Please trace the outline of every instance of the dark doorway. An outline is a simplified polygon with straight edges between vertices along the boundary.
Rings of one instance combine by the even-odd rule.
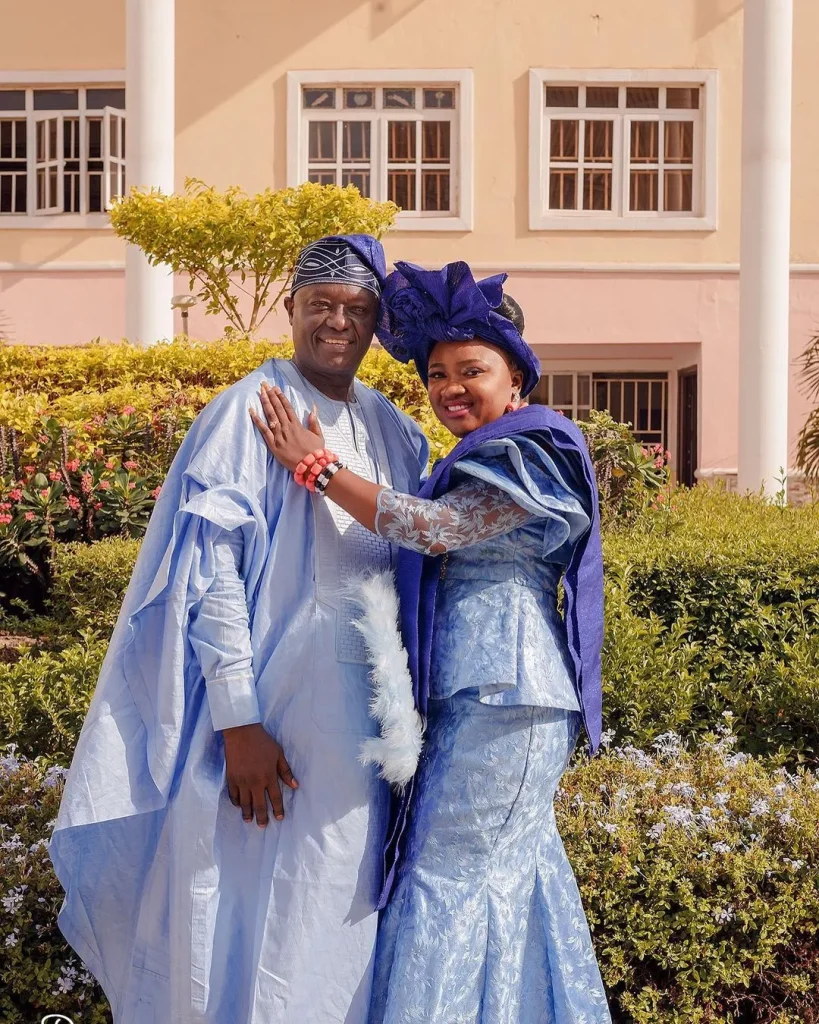
[[[698,374],[696,366],[680,370],[678,376],[678,395],[679,417],[678,444],[679,453],[678,462],[678,483],[692,488],[696,483],[698,443]]]

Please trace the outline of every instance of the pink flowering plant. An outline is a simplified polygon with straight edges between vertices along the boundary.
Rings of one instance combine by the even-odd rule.
[[[11,575],[35,580],[41,591],[48,586],[55,543],[69,541],[92,542],[108,536],[139,537],[144,533],[171,456],[178,442],[178,422],[169,429],[166,421],[153,422],[137,416],[128,407],[104,420],[109,436],[89,440],[44,418],[37,439],[23,450],[13,432],[0,430],[0,565]]]

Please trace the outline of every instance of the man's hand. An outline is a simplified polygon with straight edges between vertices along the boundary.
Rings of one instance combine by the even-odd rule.
[[[223,730],[229,796],[234,806],[241,807],[243,819],[250,823],[255,815],[258,826],[264,828],[269,823],[266,793],[270,800],[275,818],[280,821],[284,818],[282,795],[279,779],[294,791],[298,786],[280,745],[269,735],[260,723]]]

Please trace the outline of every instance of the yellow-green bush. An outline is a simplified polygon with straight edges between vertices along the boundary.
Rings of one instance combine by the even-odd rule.
[[[173,402],[176,406],[197,412],[223,389],[246,375],[271,358],[289,358],[293,345],[287,341],[256,341],[238,337],[203,343],[181,338],[146,348],[122,343],[97,342],[84,347],[48,347],[0,346],[0,426],[13,427],[30,438],[44,412],[69,427],[88,425],[83,436],[97,437],[92,418],[129,407],[144,416]],[[366,384],[376,388],[419,421],[429,436],[434,459],[446,453],[455,441],[432,415],[425,390],[412,367],[398,363],[377,346],[367,354],[358,376]]]

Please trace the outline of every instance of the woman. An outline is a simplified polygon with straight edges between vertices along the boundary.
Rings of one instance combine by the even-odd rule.
[[[452,264],[436,273],[398,262],[383,294],[380,340],[400,361],[414,360],[436,415],[461,441],[416,497],[361,480],[325,451],[316,417],[301,426],[281,393],[267,390],[262,398],[267,424],[253,416],[271,452],[307,486],[342,506],[364,526],[400,547],[398,573],[404,631],[419,709],[428,716],[425,751],[411,790],[411,816],[400,808],[388,851],[388,888],[396,877],[396,888],[380,925],[371,1024],[598,1024],[611,1021],[578,891],[555,824],[552,799],[577,739],[582,711],[593,748],[599,737],[599,663],[602,587],[594,480],[580,433],[573,425],[543,407],[519,408],[539,377],[539,362],[504,311],[516,316],[501,292],[504,275],[476,284],[466,263]],[[566,567],[566,627],[557,608],[557,585]]]

